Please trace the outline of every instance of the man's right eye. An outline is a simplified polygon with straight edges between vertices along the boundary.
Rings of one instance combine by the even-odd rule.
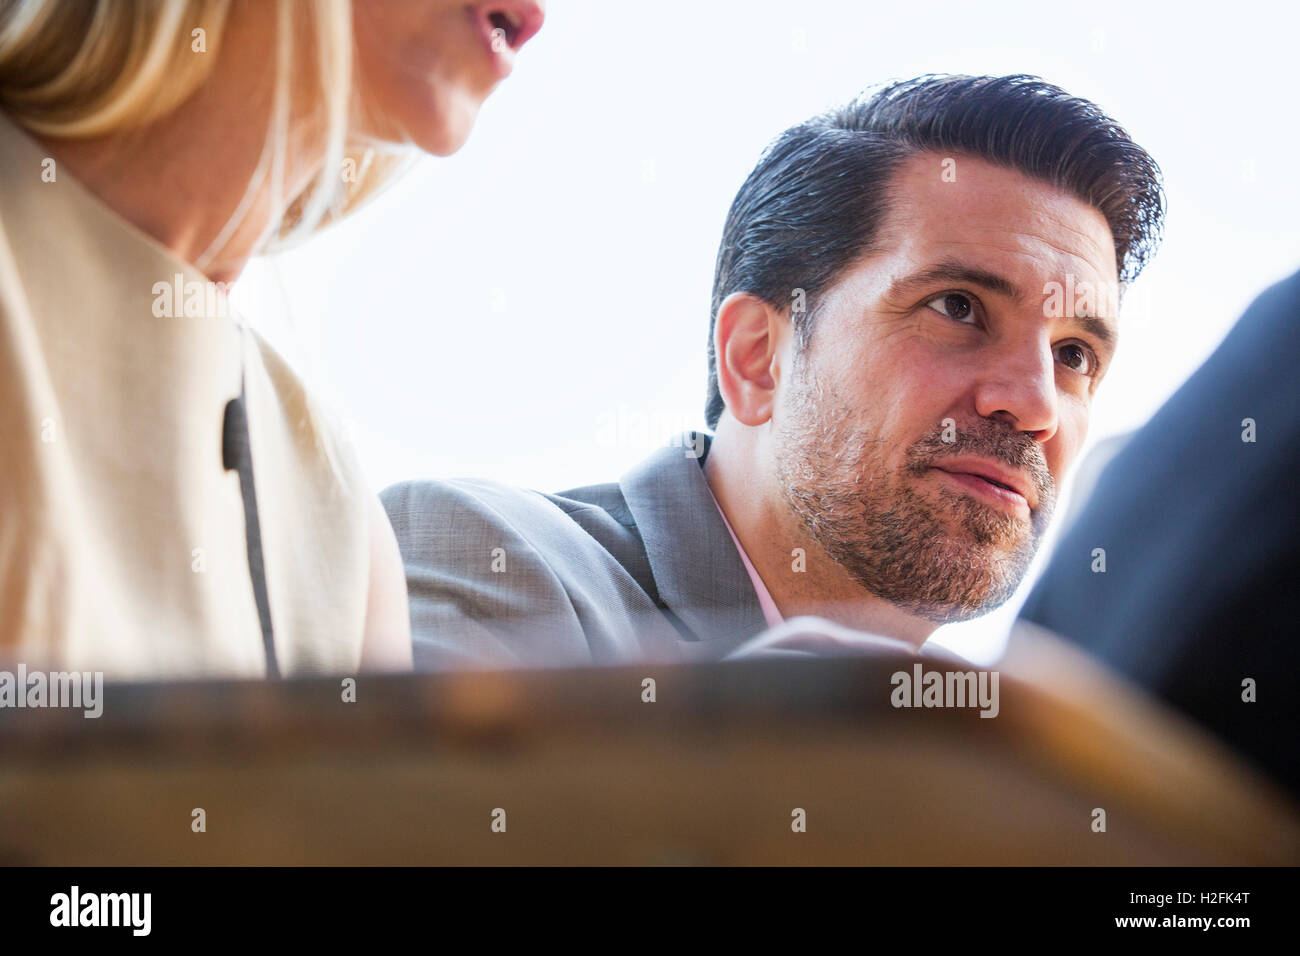
[[[970,324],[969,320],[973,319],[974,309],[974,303],[971,297],[965,294],[951,291],[926,302],[927,306],[955,321]]]

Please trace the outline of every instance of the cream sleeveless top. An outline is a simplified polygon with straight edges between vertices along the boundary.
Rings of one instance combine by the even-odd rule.
[[[100,202],[11,121],[0,115],[0,397],[0,662],[45,669],[103,671],[107,680],[264,675],[268,669],[248,562],[243,500],[237,472],[223,467],[222,442],[225,405],[240,392],[242,366],[266,580],[279,669],[283,675],[355,672],[359,664],[369,578],[369,494],[356,456],[333,436],[321,411],[280,356],[232,315],[221,290]]]

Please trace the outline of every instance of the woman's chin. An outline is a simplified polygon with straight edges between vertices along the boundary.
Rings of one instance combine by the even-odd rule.
[[[471,134],[482,100],[468,95],[457,97],[454,101],[439,103],[438,108],[427,113],[418,124],[412,124],[409,140],[424,152],[437,156],[450,156],[463,147]]]
[[[445,78],[428,80],[416,87],[406,83],[405,88],[390,86],[377,95],[363,100],[363,109],[359,111],[357,133],[372,141],[413,146],[430,155],[449,156],[462,148],[471,134],[480,109],[497,84],[480,76],[449,81]]]
[[[468,140],[472,126],[472,122],[461,128],[450,130],[445,129],[417,144],[422,151],[435,156],[444,157],[450,156],[460,150]]]

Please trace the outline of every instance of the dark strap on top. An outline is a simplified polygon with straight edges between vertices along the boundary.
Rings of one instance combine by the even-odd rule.
[[[280,677],[276,656],[260,538],[260,528],[253,475],[253,466],[246,410],[244,381],[241,374],[241,391],[238,397],[229,401],[225,408],[223,431],[223,462],[226,469],[238,471],[244,507],[248,562],[255,600],[260,620],[268,677]]]

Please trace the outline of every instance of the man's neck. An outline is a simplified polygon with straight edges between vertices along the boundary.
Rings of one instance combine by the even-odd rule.
[[[936,628],[935,623],[913,616],[864,589],[816,542],[778,494],[772,469],[758,452],[755,430],[723,416],[704,464],[706,480],[735,533],[784,618],[813,614],[852,628],[921,645]]]

